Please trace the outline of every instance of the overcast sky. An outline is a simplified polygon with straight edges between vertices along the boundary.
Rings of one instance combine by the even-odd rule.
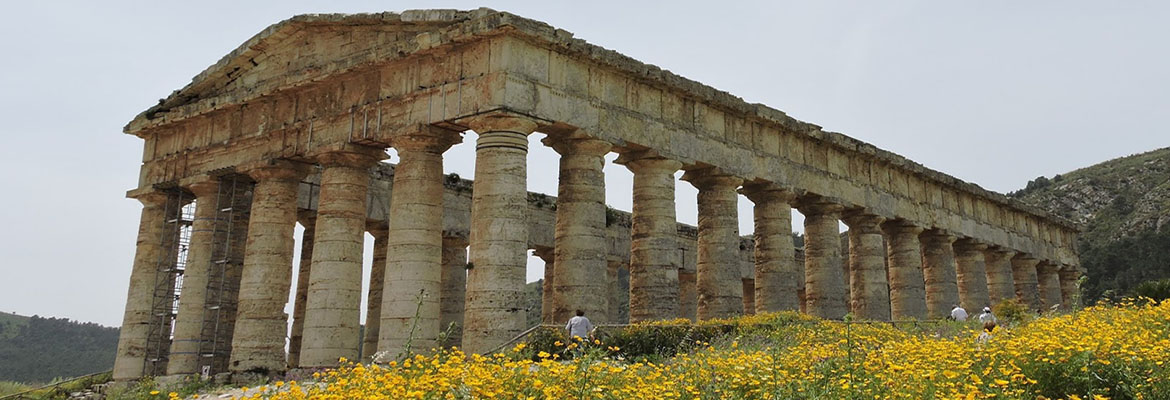
[[[121,132],[125,123],[266,26],[300,13],[401,11],[407,9],[489,7],[548,22],[583,39],[824,127],[900,154],[927,166],[1002,193],[1017,189],[1034,177],[1053,175],[1114,158],[1170,145],[1166,111],[1170,109],[1170,2],[991,1],[969,2],[901,1],[632,2],[556,2],[329,1],[69,2],[6,2],[0,32],[0,222],[0,311],[63,317],[115,326],[120,325],[141,205],[123,194],[136,186],[142,141]],[[556,153],[534,142],[530,156],[530,189],[556,194]],[[606,168],[609,201],[617,208],[629,210],[631,175],[621,166]],[[473,133],[448,155],[446,170],[473,177]],[[696,221],[693,187],[679,182],[679,220],[690,223]],[[750,202],[740,204],[741,233],[750,233]],[[530,281],[537,278],[538,263],[530,263]]]

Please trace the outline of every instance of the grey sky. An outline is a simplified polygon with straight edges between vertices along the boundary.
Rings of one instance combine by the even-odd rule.
[[[397,11],[419,8],[475,8],[482,5],[547,22],[586,40],[740,96],[906,156],[925,165],[1000,192],[1018,189],[1037,175],[1050,176],[1101,161],[1170,145],[1166,111],[1170,109],[1169,2],[1046,2],[788,2],[555,2],[293,1],[271,2],[208,1],[192,2],[35,2],[5,3],[5,22],[0,25],[0,188],[0,294],[0,311],[65,317],[119,326],[141,206],[123,194],[136,185],[142,141],[120,132],[126,122],[266,26],[300,13]],[[555,152],[535,145],[530,155],[530,189],[555,194]],[[618,165],[606,169],[609,198],[614,207],[629,210],[630,174]],[[471,133],[465,143],[451,150],[446,169],[471,178]],[[679,182],[679,220],[695,223],[694,189]],[[741,200],[742,233],[750,233],[750,203]]]

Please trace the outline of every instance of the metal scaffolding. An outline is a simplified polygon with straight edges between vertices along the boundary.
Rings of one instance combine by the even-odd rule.
[[[150,321],[144,360],[144,374],[149,375],[165,375],[173,331],[173,324],[178,307],[178,301],[182,286],[183,273],[185,269],[194,213],[193,195],[177,187],[164,189],[168,196],[165,206],[160,235],[161,250],[156,265],[155,281],[152,296]]]
[[[212,253],[198,350],[200,373],[205,376],[227,371],[236,316],[240,280],[242,271],[252,193],[254,183],[244,175],[227,175],[221,178],[216,201]]]

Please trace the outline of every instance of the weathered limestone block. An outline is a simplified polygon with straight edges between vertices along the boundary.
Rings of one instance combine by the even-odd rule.
[[[361,348],[361,362],[371,362],[377,350],[381,324],[381,311],[383,300],[384,284],[378,284],[385,281],[386,258],[387,254],[389,229],[385,221],[368,222],[367,231],[373,236],[374,240],[369,288],[367,294],[367,303],[364,335]]]
[[[743,309],[745,315],[752,315],[756,314],[755,285],[755,280],[750,278],[742,278],[741,281],[743,297]]]
[[[1011,259],[1015,256],[1016,252],[1000,247],[989,248],[985,253],[985,257],[987,272],[987,278],[990,301],[992,305],[996,305],[1003,301],[1015,298],[1015,290],[1011,263]]]
[[[1037,270],[1038,260],[1026,254],[1020,254],[1011,259],[1013,278],[1015,289],[1015,294],[1017,299],[1031,310],[1038,311],[1043,308],[1038,281],[1038,274]]]
[[[1062,306],[1064,310],[1069,310],[1080,306],[1080,292],[1078,282],[1083,272],[1077,267],[1072,265],[1063,265],[1059,272],[1060,286],[1062,298]]]
[[[677,318],[686,302],[681,300],[680,263],[676,262],[678,253],[675,199],[675,172],[683,165],[679,162],[642,153],[624,153],[616,161],[624,165],[633,172],[633,197],[631,222],[630,279],[630,308],[629,313],[631,322]]]
[[[256,181],[248,229],[248,237],[240,286],[237,317],[229,369],[233,372],[277,373],[286,369],[285,342],[288,316],[284,311],[291,284],[291,269],[294,246],[293,233],[297,219],[296,198],[298,182],[306,173],[304,166],[284,161],[276,161],[269,164],[252,168],[246,171]]]
[[[838,223],[843,206],[828,202],[816,196],[798,199],[797,209],[805,216],[805,242],[804,246],[805,268],[805,310],[808,314],[829,319],[841,319],[848,313],[846,280],[843,272]]]
[[[1052,310],[1060,306],[1063,301],[1060,282],[1059,273],[1060,266],[1050,261],[1042,261],[1037,266],[1037,274],[1039,290],[1041,294],[1042,306],[1044,310]]]
[[[678,290],[679,298],[679,318],[688,319],[692,321],[696,321],[697,307],[697,274],[691,271],[680,269],[678,272],[679,286]]]
[[[984,255],[987,245],[969,239],[957,240],[953,246],[955,254],[960,303],[965,309],[972,313],[978,312],[984,307],[989,307],[991,304],[988,292],[987,274]]]
[[[144,376],[147,339],[150,329],[151,310],[157,263],[163,251],[161,240],[163,222],[165,217],[168,194],[157,191],[130,194],[143,204],[137,238],[137,242],[124,314],[113,371],[113,378],[120,381],[136,379]]]
[[[742,191],[754,204],[754,269],[753,296],[755,301],[754,308],[756,312],[798,311],[800,302],[797,291],[798,282],[804,279],[803,274],[798,267],[794,258],[794,248],[791,218],[791,202],[795,199],[795,195],[774,185],[768,184],[750,183],[744,185]],[[745,292],[745,299],[749,295]]]
[[[890,294],[885,263],[884,244],[880,225],[885,219],[875,215],[854,212],[850,212],[843,217],[843,221],[849,226],[848,234],[849,248],[849,272],[851,311],[858,318],[881,321],[887,321],[891,319]]]
[[[443,243],[443,152],[463,140],[457,132],[434,128],[425,128],[395,138],[393,143],[401,160],[395,170],[394,181],[389,207],[390,229],[388,238],[382,307],[380,316],[382,325],[378,341],[378,350],[393,358],[412,350],[428,350],[438,345],[437,340],[440,333]]]
[[[294,297],[293,321],[291,325],[289,339],[288,364],[290,368],[300,368],[300,351],[303,340],[303,330],[306,304],[308,296],[308,287],[311,270],[313,243],[313,239],[315,235],[316,213],[315,209],[298,211],[298,221],[303,228],[296,291]]]
[[[535,131],[536,123],[531,120],[506,114],[488,114],[470,122],[472,129],[479,133],[476,152],[476,178],[473,189],[469,256],[472,264],[468,277],[463,348],[469,353],[486,352],[511,339],[525,328],[524,292],[527,244],[527,227],[526,223],[527,203],[526,178],[527,135]]]
[[[461,345],[464,322],[464,311],[466,294],[467,268],[467,253],[468,239],[463,236],[448,236],[443,238],[442,275],[442,286],[440,310],[440,328],[447,333],[447,341],[440,344],[445,347],[453,347]]]
[[[927,311],[927,317],[933,319],[945,318],[950,315],[950,310],[960,302],[956,271],[956,266],[954,252],[952,245],[957,238],[941,230],[929,230],[920,235],[922,249]]]
[[[604,156],[612,146],[608,142],[589,138],[578,132],[566,137],[551,137],[544,141],[560,154],[559,182],[556,214],[554,254],[556,271],[553,278],[553,322],[568,321],[578,309],[587,315],[598,316],[600,320],[606,320],[609,312],[607,289],[607,281],[597,278],[606,274],[607,268],[606,211],[605,199]]]
[[[173,338],[167,368],[167,375],[193,374],[198,373],[201,359],[199,347],[204,319],[204,312],[207,306],[207,287],[211,270],[215,235],[219,184],[217,179],[210,177],[201,177],[180,183],[195,195],[195,212],[190,235],[181,296],[172,334]]]
[[[360,313],[363,245],[366,224],[367,190],[369,183],[369,169],[385,156],[381,149],[352,146],[347,146],[317,155],[317,161],[322,165],[320,198],[317,214],[313,252],[300,361],[300,367],[336,367],[340,358],[356,360],[360,357],[358,350],[360,343]]]
[[[923,272],[923,260],[919,235],[924,229],[903,220],[883,222],[882,228],[886,235],[891,316],[892,320],[925,319],[927,315],[925,284]]]
[[[553,291],[555,275],[555,260],[553,248],[542,248],[534,249],[533,254],[539,258],[544,262],[544,277],[542,283],[542,308],[541,321],[545,324],[551,324],[555,323],[553,308]]]
[[[701,320],[732,317],[743,313],[743,288],[738,263],[739,241],[737,209],[737,187],[743,182],[740,178],[710,170],[692,170],[683,175],[683,179],[692,183],[698,190],[698,209],[697,318]]]
[[[623,268],[627,268],[621,260],[609,260],[607,263],[605,287],[603,290],[607,307],[605,315],[605,322],[612,324],[619,324],[623,323],[620,313],[620,305],[619,296],[621,289],[619,278],[619,270]]]

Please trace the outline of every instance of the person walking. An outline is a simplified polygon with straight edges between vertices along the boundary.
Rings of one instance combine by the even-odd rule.
[[[576,310],[576,315],[569,320],[566,326],[566,330],[568,331],[570,340],[578,337],[584,339],[588,337],[590,333],[594,330],[594,326],[588,318],[584,316],[584,311],[580,310]]]
[[[951,312],[950,316],[953,320],[961,322],[965,321],[968,317],[968,312],[959,305],[955,305]]]
[[[979,321],[983,326],[986,331],[990,333],[996,328],[997,324],[997,319],[994,315],[989,307],[984,307],[982,313],[978,317]]]

